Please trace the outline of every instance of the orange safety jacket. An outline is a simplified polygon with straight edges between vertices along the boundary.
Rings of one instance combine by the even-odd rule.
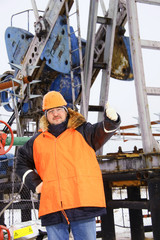
[[[120,116],[117,121],[113,121],[105,117],[104,121],[94,124],[88,123],[82,115],[68,108],[69,118],[66,130],[56,137],[48,131],[48,122],[44,114],[40,120],[40,132],[36,134],[18,150],[16,168],[16,172],[26,185],[30,189],[34,192],[37,186],[43,181],[41,195],[40,199],[39,216],[43,216],[52,213],[60,211],[82,207],[105,207],[105,201],[101,171],[95,153],[103,144],[109,140],[116,130],[120,123]]]
[[[88,206],[101,207],[105,207],[105,199],[102,178],[101,172],[96,157],[94,150],[88,145],[81,134],[77,131],[73,129],[68,129],[56,138],[50,132],[45,132],[37,137],[34,142],[33,147],[34,158],[35,164],[37,171],[43,182],[40,202],[39,215],[40,216],[54,212],[60,211],[64,209],[68,209],[81,207]]]

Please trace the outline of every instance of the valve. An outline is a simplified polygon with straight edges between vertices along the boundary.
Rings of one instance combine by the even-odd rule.
[[[10,132],[11,136],[11,142],[8,148],[6,149],[8,150],[4,150],[5,145],[7,137],[7,134],[2,131],[0,131],[0,155],[4,155],[5,154],[10,150],[13,145],[14,141],[14,137],[13,132],[10,126],[5,122],[1,120],[0,119],[0,123],[2,123],[7,126]]]
[[[3,231],[4,230],[7,232],[8,236],[8,240],[11,240],[11,237],[10,232],[8,228],[2,225],[0,225],[0,240],[4,240],[4,236]]]

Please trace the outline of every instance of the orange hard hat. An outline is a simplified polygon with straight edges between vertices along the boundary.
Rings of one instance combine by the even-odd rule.
[[[53,108],[62,106],[66,106],[67,104],[67,103],[64,98],[59,92],[55,91],[52,91],[48,92],[48,93],[44,95],[43,100],[43,107],[42,105],[43,111]]]

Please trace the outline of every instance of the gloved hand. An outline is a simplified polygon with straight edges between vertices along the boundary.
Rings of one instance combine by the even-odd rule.
[[[41,193],[41,189],[42,189],[43,182],[41,182],[36,188],[36,193]]]
[[[118,118],[118,116],[115,110],[111,107],[110,108],[108,101],[105,106],[106,116],[110,119],[114,121],[116,121]]]

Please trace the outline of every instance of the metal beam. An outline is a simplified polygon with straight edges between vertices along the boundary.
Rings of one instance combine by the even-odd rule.
[[[154,138],[153,139],[150,122],[149,108],[146,91],[145,78],[144,73],[143,62],[141,46],[140,41],[140,37],[138,21],[138,16],[136,2],[134,1],[126,1],[127,12],[129,31],[129,35],[131,50],[133,69],[135,84],[137,100],[138,111],[139,115],[139,119],[142,137],[142,141],[144,152],[152,152],[154,148],[155,149],[160,152],[160,147]]]

